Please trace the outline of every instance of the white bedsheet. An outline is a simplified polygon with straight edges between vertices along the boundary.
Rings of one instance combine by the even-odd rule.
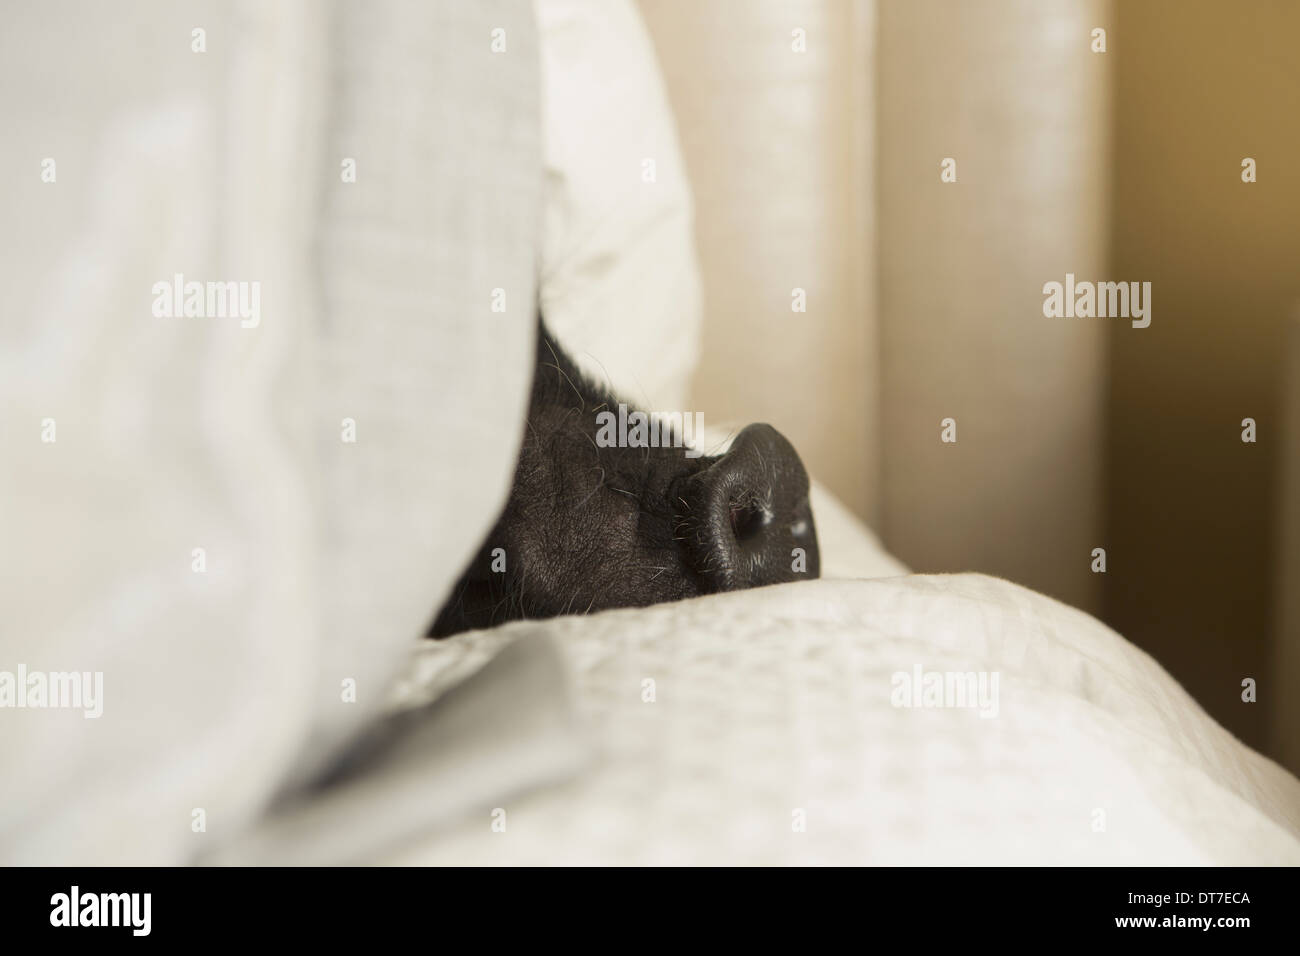
[[[982,575],[915,576],[870,580],[821,580],[463,635],[420,650],[408,699],[465,675],[514,640],[553,639],[570,673],[577,714],[593,756],[587,768],[561,784],[513,794],[503,779],[501,796],[375,860],[404,864],[681,863],[1300,864],[1300,781],[1220,728],[1157,663],[1092,617],[1018,586]],[[981,717],[977,710],[901,708],[891,704],[892,674],[926,670],[999,673],[997,716]],[[654,680],[654,703],[644,701],[646,680]]]

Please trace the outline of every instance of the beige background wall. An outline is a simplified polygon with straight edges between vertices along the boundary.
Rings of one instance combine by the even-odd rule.
[[[1104,57],[1090,53],[1090,30],[1107,24],[1104,3],[912,1],[881,3],[879,23],[878,195],[883,446],[883,536],[893,552],[920,571],[978,570],[1001,575],[1091,611],[1098,608],[1098,579],[1090,570],[1091,550],[1101,545],[1102,403],[1105,319],[1044,319],[1042,286],[1073,271],[1080,279],[1105,277],[1108,74]],[[940,182],[940,163],[946,156],[956,160],[957,182]],[[955,418],[958,442],[940,443],[940,421]]]
[[[642,0],[641,6],[665,74],[695,195],[706,321],[694,399],[709,420],[768,420],[786,432],[817,475],[882,533],[890,549],[919,570],[984,570],[1010,577],[1092,610],[1098,603],[1088,552],[1099,542],[1100,427],[1103,326],[1043,320],[1041,285],[1067,271],[1095,274],[1105,260],[1106,71],[1088,59],[1088,33],[1106,7],[1000,2],[979,7],[930,2],[779,2]],[[938,423],[946,416],[958,418],[958,444],[940,444]],[[939,160],[958,159],[958,184],[939,183]],[[807,314],[791,313],[791,289],[807,289]],[[805,30],[807,53],[791,50],[795,29]]]

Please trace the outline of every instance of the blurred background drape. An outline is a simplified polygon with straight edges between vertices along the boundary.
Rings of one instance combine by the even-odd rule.
[[[1153,281],[1156,312],[1151,327],[1134,336],[1112,330],[1108,405],[1107,539],[1113,551],[1103,610],[1105,620],[1158,658],[1212,714],[1247,741],[1300,767],[1300,716],[1293,702],[1300,697],[1300,676],[1294,664],[1297,623],[1282,602],[1300,580],[1280,578],[1279,536],[1283,508],[1293,506],[1282,473],[1285,451],[1300,444],[1300,432],[1281,418],[1287,370],[1284,326],[1300,294],[1300,74],[1295,49],[1300,30],[1300,5],[1279,0],[1233,5],[1204,0],[1143,0],[1117,4],[1112,50],[1116,84],[1112,272]],[[1242,182],[1242,163],[1247,156],[1257,163],[1257,182]],[[1256,680],[1257,704],[1242,702],[1242,680]],[[1257,442],[1242,443],[1242,421],[1256,421]],[[1280,667],[1285,647],[1293,664]]]
[[[642,0],[640,5],[666,79],[695,198],[697,241],[705,287],[702,359],[694,380],[694,404],[709,421],[768,421],[783,431],[817,468],[817,476],[873,524],[879,515],[879,398],[873,241],[873,6],[865,3],[726,0]],[[795,53],[799,30],[808,41],[808,53]],[[801,289],[807,312],[791,311]]]
[[[703,352],[694,385],[694,404],[710,421],[768,419],[791,437],[815,474],[881,533],[888,548],[918,571],[975,570],[1005,576],[1092,612],[1158,658],[1216,718],[1251,744],[1300,768],[1300,747],[1287,743],[1300,720],[1295,601],[1286,604],[1297,532],[1279,532],[1286,495],[1282,449],[1300,443],[1300,423],[1282,420],[1284,316],[1300,294],[1300,181],[1285,165],[1300,153],[1298,81],[1291,45],[1300,31],[1300,6],[1266,1],[1239,10],[1209,1],[1134,0],[1117,10],[1108,0],[796,0],[640,0],[666,79],[695,196],[705,309]],[[1042,285],[1068,273],[1080,279],[1153,282],[1153,325],[1140,331],[1117,319],[1044,319]],[[1260,160],[1260,182],[1242,184],[1239,164],[1246,155]],[[1244,416],[1261,423],[1256,445],[1239,441]],[[1243,702],[1241,681],[1257,680],[1259,703]],[[956,444],[939,440],[945,418],[956,420]],[[1094,548],[1106,549],[1106,573],[1092,571]],[[941,182],[941,162],[955,160],[956,182]],[[1106,52],[1093,52],[1095,27],[1106,30]]]
[[[1277,674],[1276,689],[1270,699],[1271,751],[1284,764],[1300,774],[1300,693],[1300,630],[1300,574],[1300,306],[1298,302],[1289,325],[1284,406],[1280,432],[1284,439],[1281,487],[1278,496],[1281,520],[1274,538],[1280,557],[1275,575],[1277,618],[1273,632],[1275,637],[1271,663],[1273,672]]]

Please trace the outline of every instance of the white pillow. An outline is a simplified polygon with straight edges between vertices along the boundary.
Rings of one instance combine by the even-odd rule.
[[[699,348],[702,297],[693,237],[692,202],[665,89],[648,35],[632,0],[535,0],[542,66],[543,136],[546,176],[539,296],[547,324],[585,372],[648,411],[683,411]]]

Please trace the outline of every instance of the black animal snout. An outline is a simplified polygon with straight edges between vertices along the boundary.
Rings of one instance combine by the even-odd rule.
[[[752,424],[740,432],[729,451],[702,470],[682,480],[675,492],[677,531],[704,592],[728,591],[819,576],[819,552],[809,498],[809,478],[795,450],[779,432],[767,424]]]
[[[681,600],[704,594],[819,577],[821,562],[809,499],[809,478],[792,445],[770,425],[756,424],[741,430],[726,455],[702,458],[680,446],[685,437],[669,429],[631,432],[613,442],[601,413],[623,405],[615,395],[590,383],[539,321],[537,356],[527,421],[510,492],[504,508],[432,623],[431,636],[440,637],[523,618],[536,619]]]

